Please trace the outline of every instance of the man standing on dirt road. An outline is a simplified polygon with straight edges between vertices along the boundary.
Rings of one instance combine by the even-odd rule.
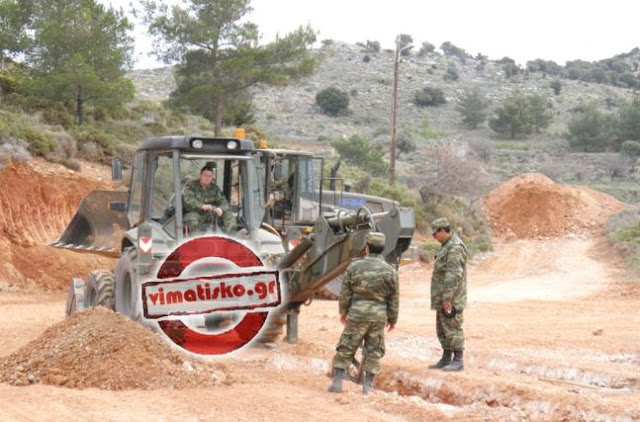
[[[353,261],[347,269],[339,300],[340,320],[345,327],[337,345],[333,365],[334,371],[333,380],[328,389],[329,392],[342,392],[342,384],[359,346],[364,339],[363,351],[364,365],[363,395],[373,391],[373,379],[380,370],[380,360],[385,355],[384,329],[386,325],[390,331],[394,329],[397,322],[399,306],[399,288],[397,270],[381,255],[385,246],[385,235],[381,233],[367,233],[366,238],[365,257]]]
[[[214,214],[219,219],[218,224],[225,233],[227,233],[235,228],[235,218],[229,210],[229,204],[214,180],[214,168],[210,165],[206,165],[201,169],[199,179],[189,182],[185,187],[183,194],[183,199],[185,211],[184,221],[188,228],[193,233],[206,231],[208,226],[212,224]]]
[[[431,283],[431,309],[436,311],[436,331],[443,350],[442,358],[435,364],[428,367],[432,369],[442,369],[446,371],[460,371],[464,370],[463,359],[464,344],[463,321],[463,311],[466,304],[467,293],[466,289],[467,281],[466,263],[467,259],[467,250],[463,242],[456,234],[451,232],[451,226],[447,218],[443,217],[435,220],[431,223],[432,232],[434,237],[442,245],[435,259]]]

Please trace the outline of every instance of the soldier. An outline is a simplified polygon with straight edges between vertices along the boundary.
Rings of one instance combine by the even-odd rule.
[[[385,244],[385,237],[383,233],[368,233],[366,237],[365,257],[352,262],[347,269],[339,301],[340,321],[345,327],[338,343],[333,361],[334,374],[333,381],[327,390],[331,392],[342,392],[342,381],[346,378],[348,369],[360,344],[364,340],[363,352],[365,377],[363,383],[363,395],[373,391],[373,379],[380,369],[380,359],[385,355],[384,330],[386,324],[390,332],[394,328],[397,322],[399,306],[399,288],[397,271],[393,266],[387,263],[382,255]]]
[[[467,283],[466,272],[467,251],[463,242],[455,233],[451,233],[451,227],[448,219],[443,217],[435,220],[431,223],[433,235],[442,246],[435,259],[431,283],[431,309],[436,311],[436,329],[439,341],[443,349],[442,358],[435,364],[428,367],[432,369],[442,369],[446,371],[460,371],[464,369],[463,360],[464,341],[463,324],[463,311],[466,304],[466,287]]]
[[[186,225],[191,232],[204,232],[213,224],[214,214],[222,223],[218,223],[225,233],[235,229],[235,217],[229,210],[229,206],[227,201],[214,180],[214,172],[213,167],[209,165],[205,165],[201,170],[199,179],[190,182],[185,186],[183,194],[183,200],[185,212],[184,221]]]

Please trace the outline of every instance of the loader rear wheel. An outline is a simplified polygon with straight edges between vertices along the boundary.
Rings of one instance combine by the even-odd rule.
[[[86,300],[88,306],[103,306],[115,311],[115,277],[111,272],[104,270],[94,270],[89,275],[85,293]]]
[[[286,323],[286,312],[276,311],[270,318],[265,329],[261,335],[259,339],[261,343],[274,343],[283,335]]]
[[[342,287],[342,284],[346,273],[342,273],[326,284],[317,291],[316,297],[327,300],[338,300],[339,298]]]

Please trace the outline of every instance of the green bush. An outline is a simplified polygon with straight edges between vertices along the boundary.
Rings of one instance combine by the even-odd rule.
[[[443,74],[443,79],[446,80],[454,81],[459,79],[459,75],[457,67],[452,63],[450,63],[444,75]]]
[[[551,88],[553,92],[556,96],[560,94],[562,89],[562,83],[559,79],[555,79],[549,83],[549,87]]]
[[[332,116],[336,116],[346,111],[349,105],[349,97],[347,93],[334,87],[330,87],[318,92],[316,96],[316,103],[325,114]]]
[[[467,247],[469,258],[471,258],[480,252],[488,252],[493,250],[491,240],[489,236],[485,235],[480,235],[473,239],[465,239],[465,243]]]
[[[101,161],[114,157],[118,140],[115,136],[104,131],[98,128],[85,126],[81,128],[77,128],[73,134],[77,141],[78,147],[84,157],[90,159],[96,159]]]
[[[456,46],[447,40],[446,42],[442,43],[440,47],[446,56],[454,57],[458,57],[463,62],[471,56],[462,48]]]
[[[433,87],[425,87],[414,94],[413,103],[420,107],[434,106],[438,106],[446,103],[444,93],[441,89]]]
[[[425,41],[426,42],[423,42],[419,51],[418,54],[419,57],[423,57],[435,51],[435,46],[429,42]]]
[[[628,140],[628,141],[623,142],[621,146],[621,153],[627,156],[632,158],[636,158],[640,157],[640,142]]]
[[[367,40],[366,44],[366,48],[371,51],[375,53],[379,53],[381,49],[381,46],[379,41],[373,41]]]
[[[426,263],[430,263],[434,261],[437,254],[441,247],[440,243],[430,243],[422,243],[418,251],[418,256],[420,260]]]
[[[631,243],[640,244],[640,222],[622,228],[615,233],[615,239],[619,242],[626,242]]]
[[[45,122],[52,125],[59,125],[65,128],[69,128],[73,123],[75,117],[61,104],[52,104],[51,107],[46,108],[42,110],[42,117]]]

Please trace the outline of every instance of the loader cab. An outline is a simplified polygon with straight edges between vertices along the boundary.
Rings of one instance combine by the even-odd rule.
[[[323,159],[301,151],[295,151],[271,149],[258,152],[265,172],[265,201],[267,205],[267,210],[264,221],[276,228],[281,232],[291,225],[313,225],[320,215],[321,204],[318,200],[318,193],[321,188]]]
[[[134,157],[127,213],[129,227],[136,227],[143,222],[148,222],[157,229],[170,238],[180,241],[185,236],[183,199],[182,194],[187,183],[198,179],[202,167],[208,165],[214,168],[214,180],[229,203],[231,212],[236,220],[238,232],[245,235],[257,229],[262,221],[265,207],[257,170],[257,158],[251,154],[254,145],[248,140],[229,138],[164,137],[144,141]]]

